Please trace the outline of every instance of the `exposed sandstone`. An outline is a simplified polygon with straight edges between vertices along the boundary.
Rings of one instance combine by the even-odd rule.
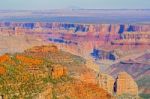
[[[96,62],[95,64],[93,60],[86,60],[86,67],[95,71],[95,72],[99,72],[100,70],[99,65],[96,64]]]
[[[100,73],[98,79],[99,80],[98,83],[100,88],[102,88],[112,94],[113,93],[114,81],[115,81],[114,78],[109,75]]]
[[[138,87],[136,83],[130,75],[125,72],[121,72],[121,74],[120,72],[115,82],[114,86],[114,90],[117,95],[127,94],[134,95],[138,95]]]
[[[42,46],[36,46],[31,49],[29,49],[30,52],[35,52],[36,53],[41,52],[39,53],[44,52],[58,52],[58,50],[57,46],[53,45],[47,45],[49,46],[44,45]],[[29,50],[27,50],[27,51],[28,51]]]
[[[39,65],[43,63],[43,61],[39,59],[35,59],[27,57],[23,55],[16,55],[16,59],[17,59],[22,62],[26,64],[27,64],[32,67],[34,65]]]
[[[84,82],[93,84],[97,84],[96,75],[97,74],[93,71],[89,70],[86,70],[82,72],[79,78],[80,80]]]
[[[61,77],[67,75],[67,68],[58,64],[57,65],[53,65],[52,69],[51,70],[51,74],[54,79],[60,78]]]
[[[62,84],[55,85],[57,86],[54,89],[54,90],[56,93],[56,97],[59,99],[66,99],[67,96],[70,99],[114,99],[112,95],[111,95],[106,91],[101,88],[100,88],[96,85],[95,84],[91,84],[83,82],[76,80],[74,81]]]

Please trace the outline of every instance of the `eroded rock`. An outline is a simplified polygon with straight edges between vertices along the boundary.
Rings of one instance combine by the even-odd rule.
[[[59,78],[63,76],[67,75],[67,68],[58,64],[57,65],[53,65],[52,69],[51,70],[51,76],[55,79]]]
[[[118,75],[116,80],[114,84],[114,92],[118,95],[127,94],[134,95],[138,95],[138,87],[136,83],[133,79],[128,73],[124,72],[120,72],[119,75]]]
[[[100,88],[102,88],[112,94],[113,92],[114,82],[115,82],[114,78],[109,75],[100,73],[98,79],[99,80],[98,83]]]

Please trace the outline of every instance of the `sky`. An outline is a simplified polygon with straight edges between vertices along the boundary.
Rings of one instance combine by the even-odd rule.
[[[57,9],[61,9],[74,8],[91,9],[150,9],[150,0],[0,0],[0,10],[42,10]]]

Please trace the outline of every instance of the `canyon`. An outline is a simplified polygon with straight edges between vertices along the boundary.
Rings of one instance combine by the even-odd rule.
[[[115,95],[129,94],[137,96],[139,91],[139,94],[149,94],[149,90],[148,83],[150,74],[149,69],[150,63],[149,65],[150,33],[150,24],[91,24],[73,23],[54,22],[50,23],[46,22],[1,22],[0,25],[0,51],[1,55],[8,53],[14,54],[17,53],[22,53],[25,55],[30,55],[33,57],[40,58],[44,57],[49,59],[47,60],[57,63],[54,67],[49,70],[52,70],[50,74],[54,76],[54,78],[58,79],[64,76],[69,75],[74,78],[82,80],[83,85],[81,82],[75,81],[73,85],[69,81],[67,86],[64,82],[64,87],[60,90],[64,90],[69,86],[72,88],[71,91],[75,91],[76,88],[83,88],[79,92],[83,92],[86,86],[93,86],[89,89],[95,91],[99,93],[98,88],[102,88],[102,90],[111,96]],[[21,56],[22,57],[17,57],[27,64],[29,61],[29,65],[38,63],[39,62],[34,63],[32,59],[25,58]],[[5,72],[4,68],[0,68],[1,73],[0,74]],[[81,96],[78,96],[76,92],[74,92],[72,95],[76,95],[80,99]],[[35,70],[39,68],[31,68],[31,67],[27,70]],[[60,86],[58,83],[56,91],[57,93]],[[53,44],[57,46],[45,46],[49,44]],[[141,82],[141,79],[146,79],[146,82]],[[5,58],[1,58],[0,61],[5,61]],[[71,94],[68,88],[67,89],[70,96]],[[77,83],[80,86],[73,86]],[[76,56],[74,57],[68,53],[70,53]],[[96,83],[98,86],[95,87]],[[102,95],[98,97],[103,97]],[[83,94],[87,94],[86,92]]]
[[[0,57],[1,62],[0,63],[1,68],[0,69],[0,77],[5,79],[3,82],[7,79],[7,85],[9,84],[9,86],[5,86],[6,84],[2,83],[1,82],[0,89],[2,93],[3,93],[1,97],[5,97],[5,99],[14,98],[14,97],[23,98],[30,97],[37,99],[51,99],[55,97],[59,99],[65,99],[66,97],[71,98],[73,98],[82,99],[84,95],[84,97],[90,99],[96,99],[100,98],[105,99],[115,99],[116,96],[114,94],[120,95],[124,94],[133,95],[132,97],[137,97],[138,99],[138,90],[137,85],[134,81],[130,75],[124,72],[120,72],[120,73],[116,79],[115,81],[113,77],[112,77],[106,74],[104,74],[100,72],[98,73],[90,69],[85,66],[86,64],[82,58],[69,53],[61,52],[61,50],[58,50],[56,46],[54,45],[50,45],[46,46],[37,46],[26,50],[22,53],[8,54],[6,54]],[[16,88],[8,91],[10,94],[4,91],[6,89],[3,87],[9,88],[18,87]],[[54,58],[55,58],[59,59],[60,62],[54,61],[53,57]],[[71,57],[69,59],[73,61],[66,61],[67,57]],[[77,58],[80,58],[80,62],[77,63]],[[35,48],[39,48],[34,52]],[[15,78],[11,79],[12,75]],[[32,87],[30,87],[30,82],[32,85]],[[26,85],[23,87],[24,83]],[[42,52],[38,52],[42,50]],[[28,91],[30,92],[32,93],[28,93]],[[29,87],[30,90],[28,90]],[[64,54],[65,56],[62,55]],[[62,57],[64,58],[59,58]],[[19,92],[17,91],[20,90]],[[19,94],[16,93],[18,92]]]

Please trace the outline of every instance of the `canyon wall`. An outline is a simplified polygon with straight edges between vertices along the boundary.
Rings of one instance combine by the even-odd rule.
[[[0,25],[0,27],[9,27],[9,29],[13,30],[17,30],[18,28],[29,29],[27,30],[33,29],[37,29],[41,30],[39,28],[58,30],[58,29],[61,30],[73,30],[73,32],[77,33],[88,32],[90,35],[92,32],[92,35],[107,35],[105,34],[114,35],[118,35],[115,33],[131,32],[146,32],[150,31],[150,25],[148,24],[143,25],[145,24],[80,24],[74,23],[76,24],[68,23],[55,23],[57,22],[49,23],[40,22],[32,23],[33,22],[29,23],[25,23],[9,22],[1,22]]]

